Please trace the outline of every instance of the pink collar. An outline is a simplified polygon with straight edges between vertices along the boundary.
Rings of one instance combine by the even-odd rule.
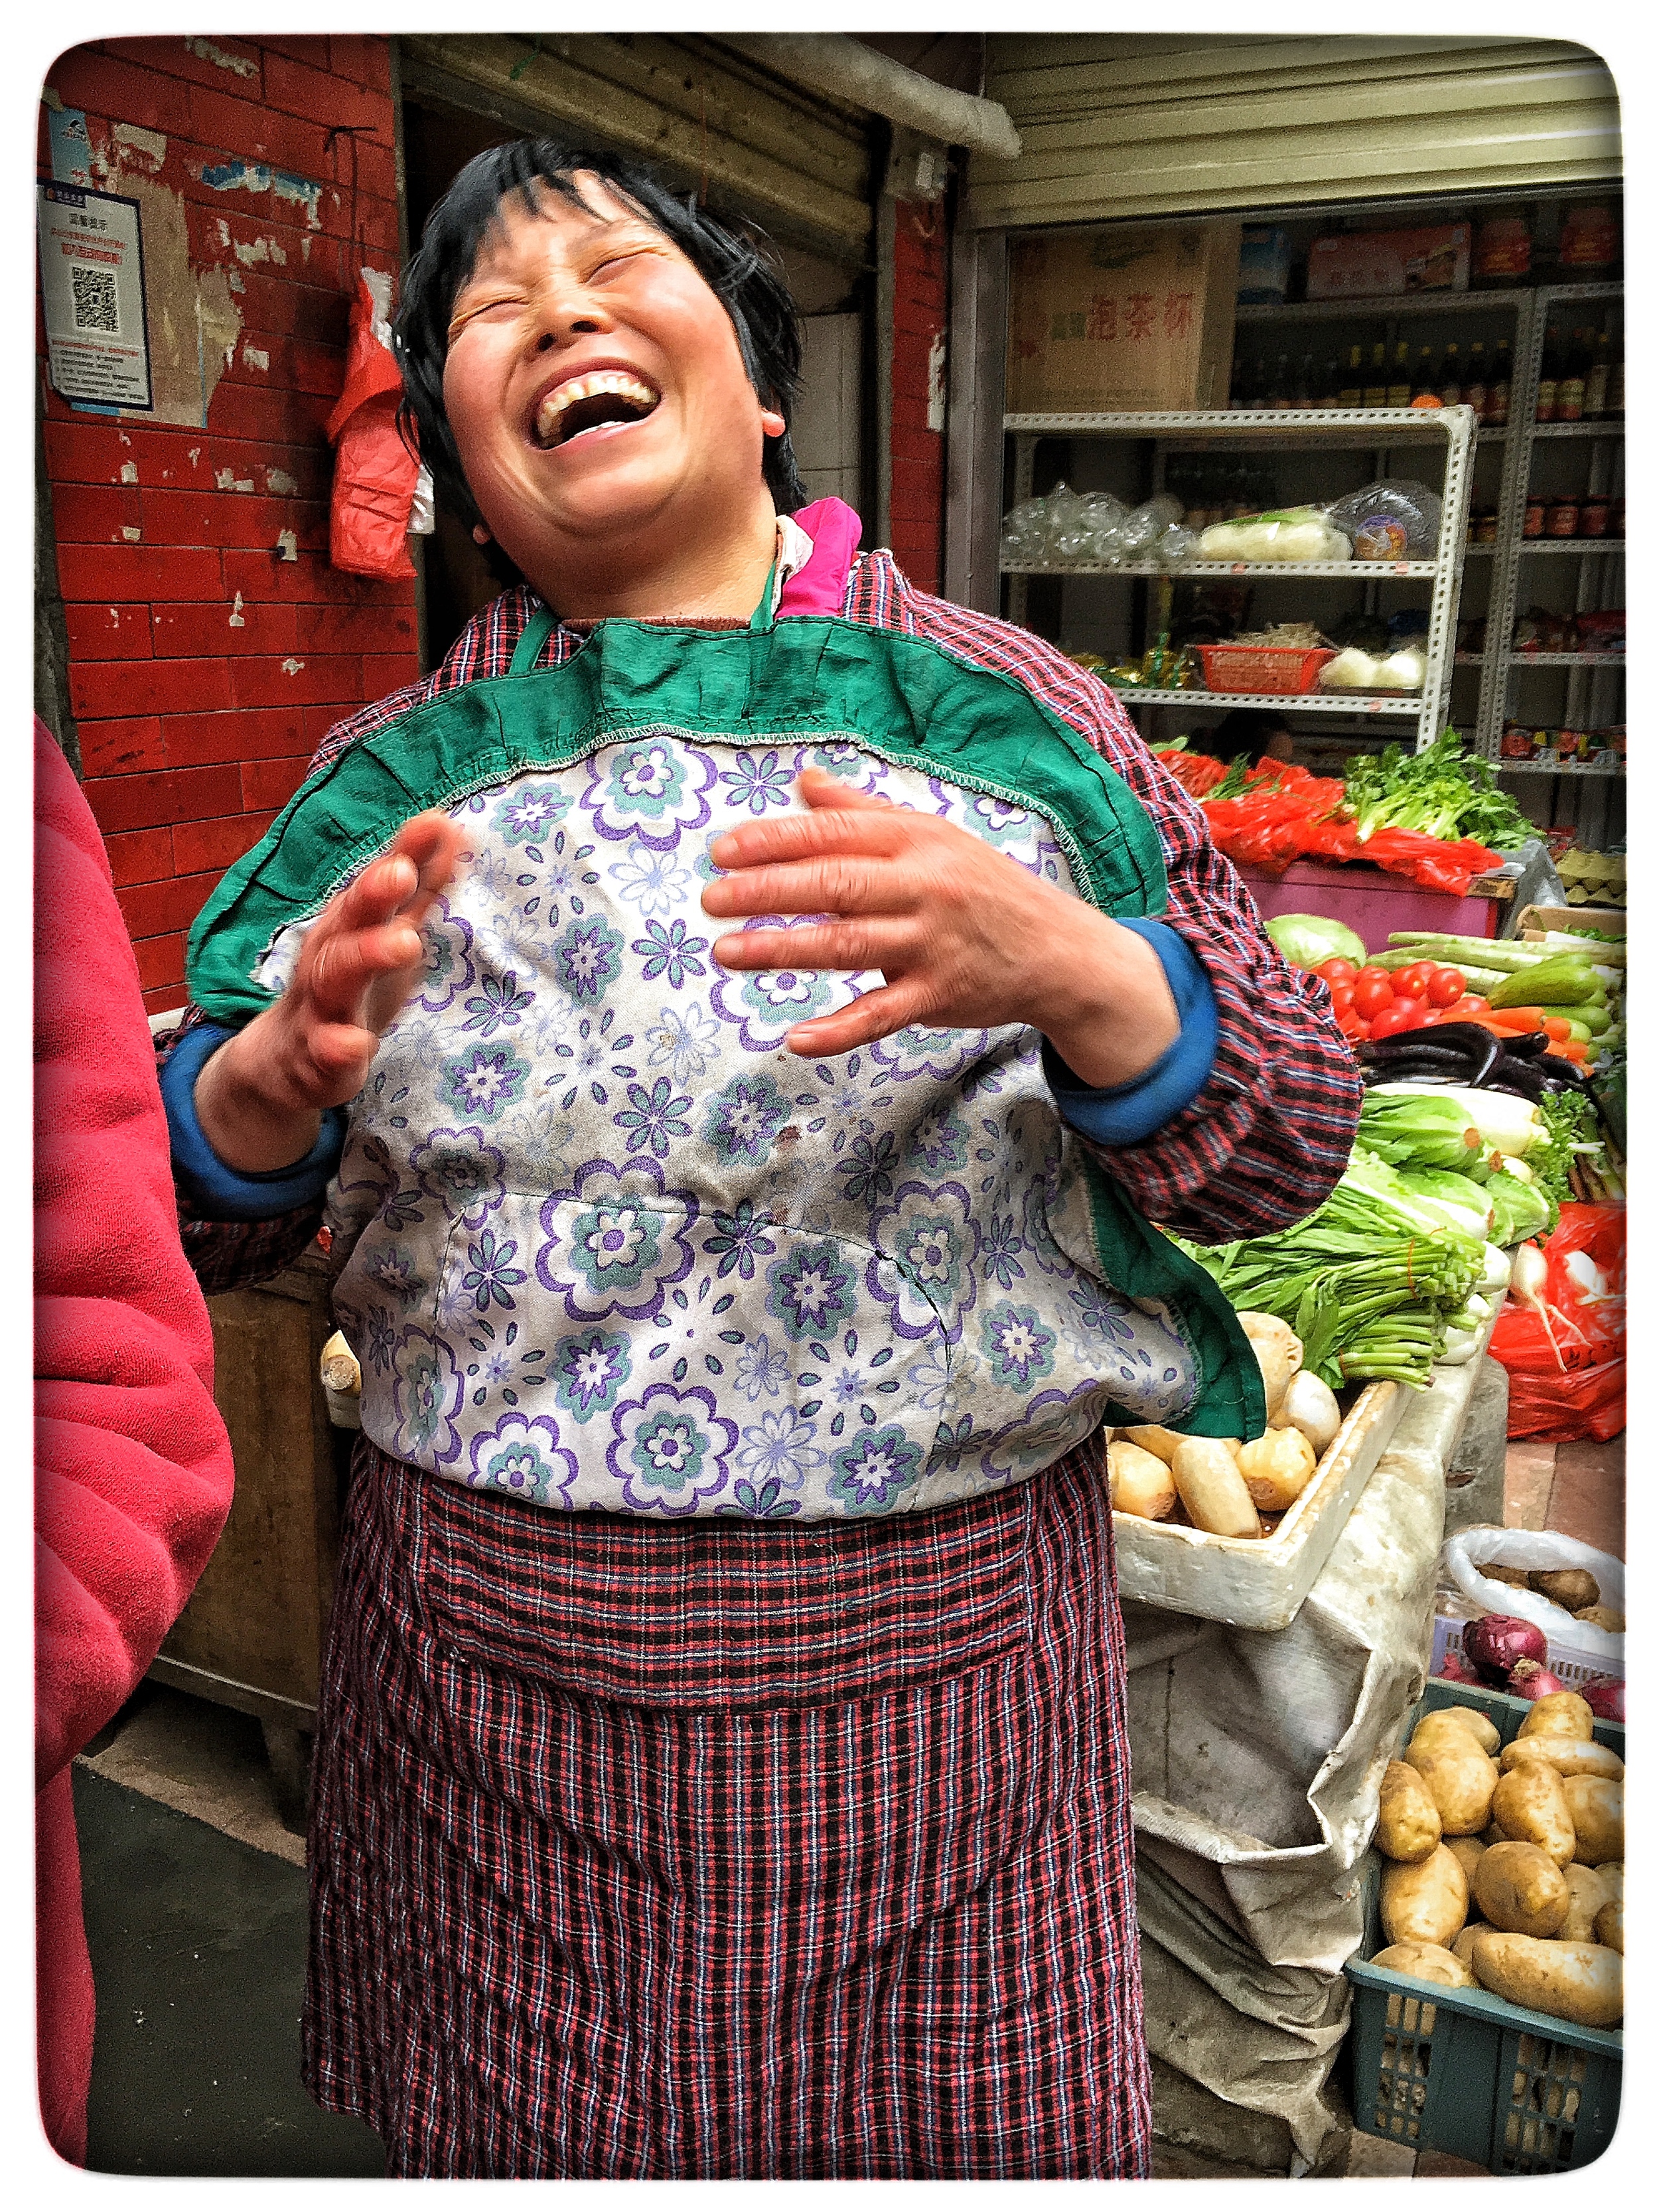
[[[839,616],[843,607],[847,586],[862,532],[861,520],[851,507],[838,498],[829,497],[798,510],[792,519],[813,543],[812,556],[786,581],[777,608],[777,617]]]

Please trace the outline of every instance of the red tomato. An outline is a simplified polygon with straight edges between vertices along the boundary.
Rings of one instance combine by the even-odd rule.
[[[1451,1006],[1465,994],[1466,984],[1463,974],[1455,968],[1447,966],[1436,969],[1428,986],[1427,997],[1431,1006],[1443,1009]]]
[[[1393,981],[1385,970],[1367,966],[1359,971],[1354,981],[1353,1010],[1361,1018],[1369,1020],[1393,1003],[1395,997]]]
[[[1370,1033],[1371,1039],[1376,1040],[1422,1026],[1425,1012],[1420,1001],[1410,998],[1396,1000],[1376,1015],[1371,1021]]]
[[[1419,1022],[1413,1026],[1425,1027],[1436,1025],[1446,1020],[1447,1016],[1444,1011],[1431,1006],[1422,1013]],[[1406,1003],[1421,1006],[1425,1002],[1418,1000]]]
[[[1356,987],[1350,981],[1336,981],[1330,986],[1334,1010],[1339,1016],[1353,1009]]]
[[[1352,963],[1340,957],[1334,957],[1320,963],[1312,972],[1334,987],[1339,984],[1352,982],[1358,972]]]
[[[1350,1012],[1340,1014],[1337,1018],[1337,1025],[1344,1037],[1351,1042],[1364,1042],[1370,1033],[1366,1024]]]
[[[1448,1020],[1464,1020],[1488,1013],[1490,1010],[1488,1000],[1478,994],[1465,994],[1447,1012]]]
[[[1415,963],[1395,972],[1392,979],[1395,997],[1425,998],[1437,969],[1437,963],[1425,960]]]

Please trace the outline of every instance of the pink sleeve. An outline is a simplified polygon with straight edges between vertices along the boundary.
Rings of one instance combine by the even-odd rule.
[[[36,722],[36,902],[34,955],[37,1787],[57,1773],[132,1692],[199,1575],[228,1514],[234,1477],[228,1438],[211,1395],[212,1343],[204,1302],[179,1245],[164,1117],[136,964],[94,821],[58,746]]]

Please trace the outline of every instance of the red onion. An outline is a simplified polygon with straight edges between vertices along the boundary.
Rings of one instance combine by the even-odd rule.
[[[1508,1687],[1513,1667],[1522,1659],[1542,1664],[1548,1650],[1544,1632],[1528,1620],[1492,1613],[1483,1616],[1465,1627],[1462,1650],[1483,1681],[1499,1688]]]
[[[1529,1659],[1522,1659],[1516,1662],[1510,1672],[1507,1686],[1509,1693],[1530,1701],[1535,1701],[1547,1696],[1565,1692],[1565,1685],[1548,1668]]]
[[[1460,1652],[1449,1648],[1444,1654],[1439,1673],[1439,1679],[1484,1686],[1481,1677],[1468,1664]]]
[[[1608,1676],[1598,1676],[1580,1686],[1580,1692],[1598,1718],[1624,1725],[1626,1718],[1626,1685],[1622,1680]]]

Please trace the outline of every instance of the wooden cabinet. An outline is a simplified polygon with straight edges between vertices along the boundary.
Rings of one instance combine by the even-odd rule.
[[[261,1722],[284,1819],[296,1826],[303,1803],[306,1750],[314,1728],[323,1652],[337,1569],[339,1521],[350,1436],[331,1426],[318,1371],[321,1346],[334,1328],[329,1310],[330,1263],[314,1248],[278,1277],[258,1287],[209,1297],[216,1352],[215,1395],[229,1431],[235,1462],[235,1493],[227,1527],[198,1583],[150,1670],[155,1680],[252,1715]]]

